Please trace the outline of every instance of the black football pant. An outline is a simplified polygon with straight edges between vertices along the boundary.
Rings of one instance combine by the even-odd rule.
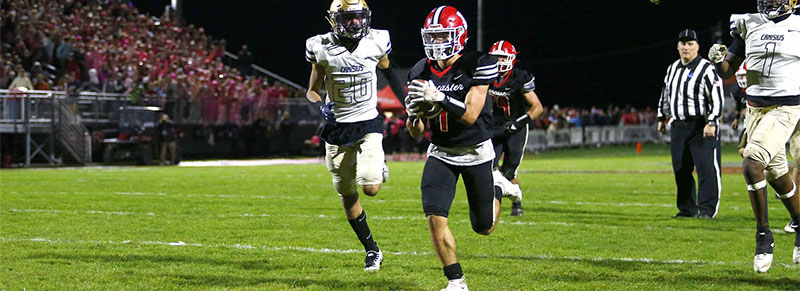
[[[469,206],[470,220],[474,231],[479,233],[489,230],[494,222],[494,203],[495,197],[491,161],[472,166],[458,166],[449,164],[433,157],[429,157],[424,167],[421,185],[422,199],[422,204],[425,214],[447,217],[455,196],[456,186],[459,176],[463,177]]]
[[[526,128],[510,136],[504,137],[497,137],[492,140],[496,156],[493,164],[494,168],[498,168],[501,156],[503,156],[503,162],[499,169],[503,176],[510,180],[514,179],[523,158],[524,151],[528,137],[527,125]]]
[[[685,121],[675,120],[671,127],[671,152],[674,175],[677,187],[677,207],[681,213],[693,215],[698,214],[713,217],[717,214],[721,189],[721,174],[720,170],[721,160],[719,132],[718,127],[715,137],[703,138],[703,129],[706,124],[704,119]],[[692,174],[695,167],[697,171],[699,189],[695,190],[695,181]]]

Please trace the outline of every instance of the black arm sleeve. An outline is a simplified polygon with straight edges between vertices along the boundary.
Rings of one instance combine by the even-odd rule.
[[[392,67],[391,63],[390,61],[390,65],[385,69],[378,69],[384,76],[387,80],[389,84],[390,88],[402,105],[405,107],[404,96],[406,95],[403,81],[401,78]]]
[[[739,36],[738,35],[733,37],[733,40],[728,48],[729,52],[734,54],[737,56],[744,57],[745,55],[745,43],[743,39]]]

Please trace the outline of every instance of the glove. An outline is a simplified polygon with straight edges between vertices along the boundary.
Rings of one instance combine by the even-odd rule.
[[[713,44],[709,50],[708,56],[709,60],[716,64],[721,62],[724,61],[725,57],[727,53],[727,48],[725,45],[719,44]]]
[[[439,91],[433,83],[433,81],[413,80],[408,88],[409,90],[408,96],[414,99],[420,98],[426,101],[431,102],[442,102],[445,98],[445,94]]]
[[[418,100],[421,100],[419,99],[414,99],[409,96],[408,95],[405,99],[406,108],[406,112],[409,117],[417,117],[420,112],[420,109],[418,105]]]
[[[520,125],[516,120],[512,120],[507,122],[504,124],[505,131],[510,135],[512,135],[522,130],[524,126]]]
[[[320,104],[320,114],[322,118],[326,121],[331,122],[335,122],[336,120],[333,108],[336,104],[337,103],[333,102],[324,103],[324,105],[321,101],[317,103]]]

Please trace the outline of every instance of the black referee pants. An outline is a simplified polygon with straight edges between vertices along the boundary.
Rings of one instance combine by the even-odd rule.
[[[706,124],[704,119],[685,121],[675,120],[671,127],[671,152],[673,168],[677,189],[677,207],[681,213],[692,215],[706,215],[713,218],[717,214],[721,189],[721,174],[720,170],[721,160],[719,132],[718,127],[715,137],[703,138],[703,129]],[[699,190],[695,189],[695,181],[692,174],[695,167],[697,171]]]

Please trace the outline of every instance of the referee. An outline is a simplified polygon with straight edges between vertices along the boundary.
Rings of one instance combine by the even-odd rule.
[[[671,217],[692,217],[712,219],[718,213],[721,189],[720,164],[721,160],[719,131],[717,126],[723,104],[723,94],[720,80],[712,63],[698,56],[699,47],[695,30],[686,29],[680,32],[677,47],[681,59],[668,66],[659,105],[657,129],[662,133],[666,131],[666,123],[672,123],[670,132],[672,164],[677,188],[677,205],[679,212]],[[695,189],[695,183],[692,173],[695,167],[697,171],[699,190]]]

